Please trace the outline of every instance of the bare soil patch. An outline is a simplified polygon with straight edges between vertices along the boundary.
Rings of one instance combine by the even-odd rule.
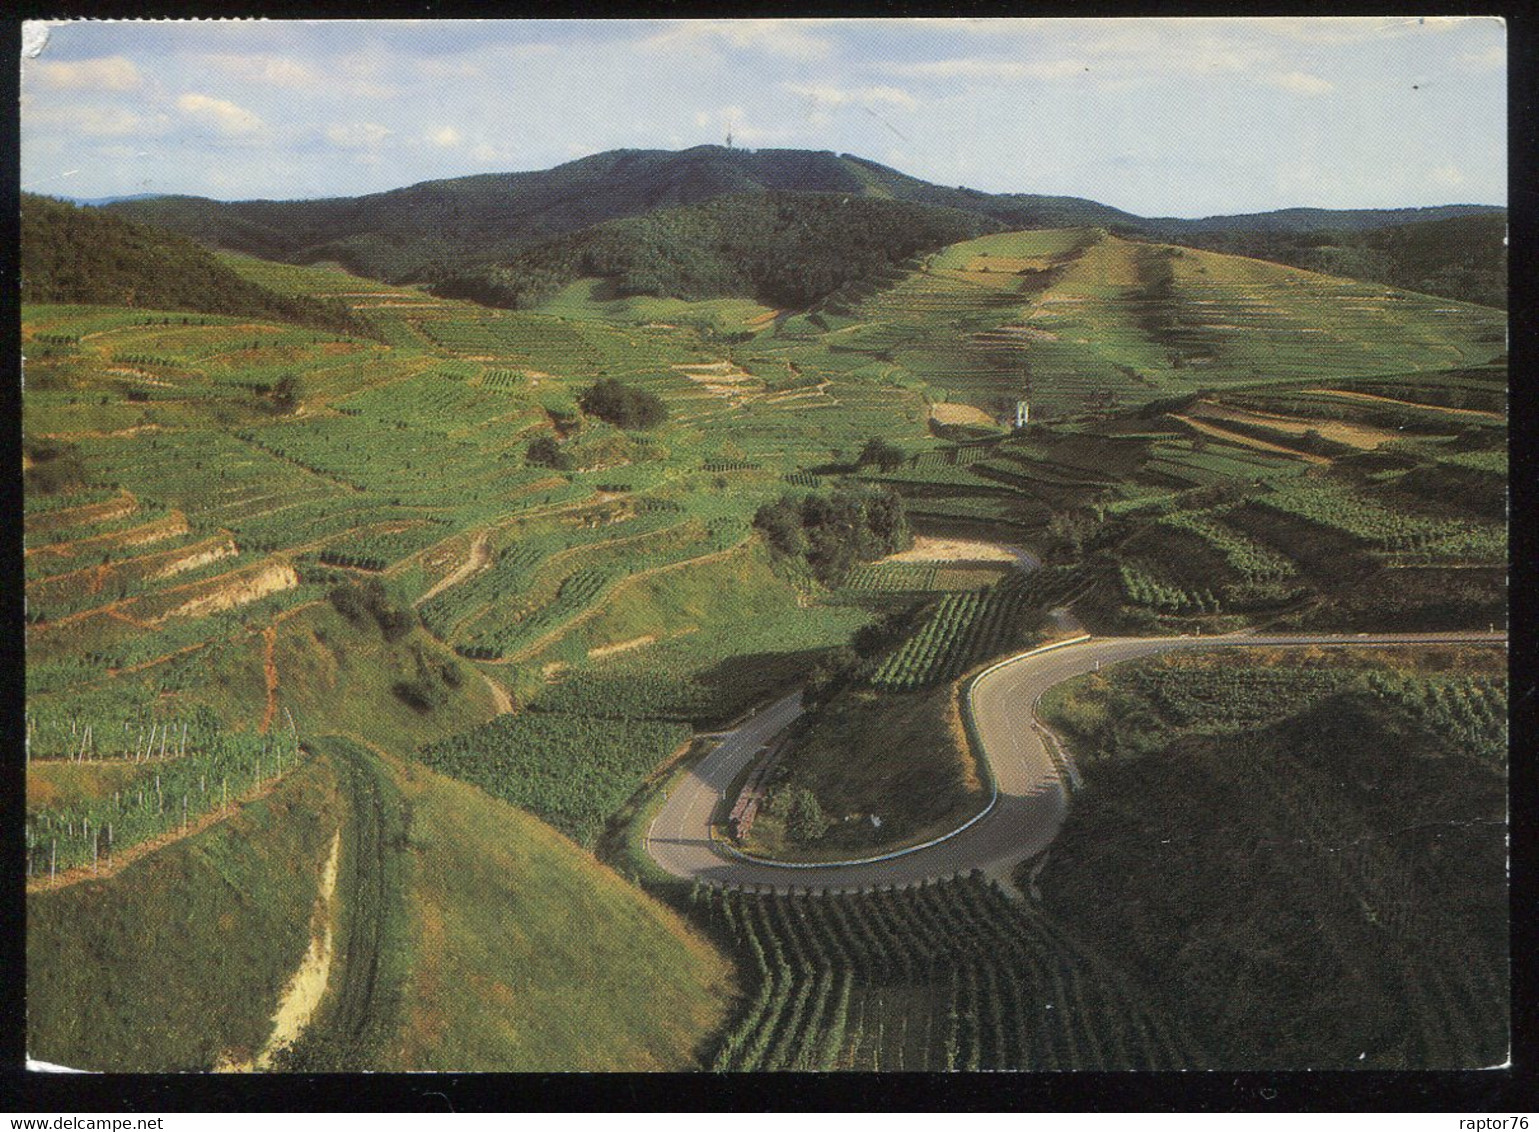
[[[617,643],[589,649],[587,655],[589,659],[600,659],[644,647],[655,642],[658,637],[654,634],[648,634]]]
[[[1005,562],[1013,564],[1020,560],[1019,552],[1003,544],[976,540],[918,535],[910,549],[884,558],[882,562]]]
[[[975,406],[958,403],[947,402],[932,404],[930,408],[930,419],[940,425],[976,425],[984,427],[993,427],[996,423],[990,415]]]
[[[1243,410],[1200,401],[1193,415],[1201,418],[1259,425],[1298,436],[1313,431],[1327,439],[1361,449],[1371,449],[1390,441],[1401,439],[1401,434],[1393,430],[1324,419],[1301,418],[1252,410]]]

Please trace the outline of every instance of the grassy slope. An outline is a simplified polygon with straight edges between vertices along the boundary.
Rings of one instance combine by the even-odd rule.
[[[395,764],[397,778],[411,811],[408,893],[415,964],[405,992],[404,1027],[387,1066],[398,1070],[592,1071],[677,1070],[697,1067],[696,1051],[725,1018],[731,987],[727,962],[664,906],[632,888],[556,832],[523,812],[415,764]]]
[[[987,796],[958,718],[955,687],[949,683],[930,690],[902,695],[884,695],[865,689],[844,693],[819,713],[813,730],[788,753],[784,765],[787,776],[776,788],[776,795],[788,798],[801,787],[811,790],[834,825],[814,844],[788,844],[781,817],[773,811],[757,819],[750,848],[771,855],[838,857],[878,851],[939,834],[978,810]],[[878,815],[883,825],[873,828],[868,817]]]
[[[150,855],[105,882],[89,882],[28,898],[28,1043],[30,1056],[79,1068],[126,1071],[207,1070],[223,1054],[239,1059],[257,1051],[270,1033],[269,1017],[289,976],[306,949],[319,869],[343,814],[334,769],[325,761],[312,761],[289,775],[278,789],[229,820]]]
[[[1124,240],[1088,230],[1001,233],[953,245],[886,289],[830,305],[837,317],[820,345],[894,363],[947,398],[986,405],[995,397],[1017,397],[1029,373],[1034,414],[1080,412],[1098,392],[1109,391],[1129,404],[1204,387],[1320,376],[1396,372],[1483,361],[1502,351],[1504,318],[1498,311],[1240,257]],[[807,347],[791,346],[804,368],[817,357]]]
[[[795,605],[795,595],[790,586],[770,570],[766,551],[758,544],[702,564],[671,569],[631,582],[625,582],[592,618],[575,627],[545,651],[544,657],[577,660],[587,657],[588,651],[633,641],[651,635],[660,639],[691,633],[728,623],[783,614]]]
[[[33,1057],[83,1068],[149,1071],[202,1069],[251,1057],[269,1037],[273,1008],[306,947],[318,875],[333,833],[345,821],[340,930],[326,998],[288,1068],[500,1071],[688,1069],[725,1017],[734,986],[727,961],[662,904],[634,889],[556,832],[525,813],[418,765],[385,760],[338,735],[316,741],[317,755],[273,793],[225,823],[152,854],[111,879],[29,898],[29,1051]]]
[[[576,713],[598,709],[605,714],[690,720],[703,725],[724,723],[802,678],[820,651],[843,644],[872,619],[868,612],[851,606],[804,604],[794,587],[769,566],[767,551],[758,544],[705,564],[661,573],[621,588],[599,612],[537,658],[540,662],[570,664],[547,686],[537,669],[525,669],[541,708]],[[590,659],[589,649],[631,646]]]
[[[398,749],[471,728],[496,713],[490,693],[467,661],[456,661],[464,677],[459,688],[450,690],[446,704],[427,713],[412,708],[391,691],[395,682],[416,676],[418,652],[432,664],[455,662],[453,654],[420,629],[394,644],[385,641],[373,626],[355,627],[328,605],[320,605],[282,625],[275,650],[280,682],[278,700],[291,711],[301,732],[346,731]]]
[[[109,763],[48,761],[29,763],[27,769],[27,799],[30,806],[64,809],[83,801],[101,797],[127,788],[135,781],[149,772],[149,764]]]

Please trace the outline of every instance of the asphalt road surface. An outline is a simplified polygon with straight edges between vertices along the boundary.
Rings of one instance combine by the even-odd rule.
[[[1047,849],[1060,828],[1068,806],[1068,789],[1034,721],[1037,701],[1050,687],[1103,666],[1181,648],[1309,646],[1383,646],[1442,643],[1489,643],[1506,641],[1505,633],[1269,635],[1246,632],[1217,637],[1096,638],[1047,651],[1032,651],[996,666],[978,679],[973,689],[973,709],[984,752],[998,782],[999,797],[988,814],[949,840],[890,859],[859,864],[800,867],[748,861],[734,856],[711,838],[710,821],[729,786],[773,737],[801,714],[799,691],[774,703],[733,731],[673,789],[648,832],[647,850],[659,865],[673,875],[710,884],[751,889],[849,891],[886,886],[902,887],[979,869],[1009,885],[1014,867]]]

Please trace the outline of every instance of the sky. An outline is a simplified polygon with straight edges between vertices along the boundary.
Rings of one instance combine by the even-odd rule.
[[[22,52],[22,188],[75,198],[180,192],[226,199],[352,196],[443,177],[548,168],[602,150],[722,144],[729,129],[739,148],[799,148],[856,154],[941,185],[1085,197],[1148,216],[1199,216],[1294,207],[1371,208],[1507,202],[1505,26],[1497,18],[1282,18],[479,21],[84,21],[26,27]]]

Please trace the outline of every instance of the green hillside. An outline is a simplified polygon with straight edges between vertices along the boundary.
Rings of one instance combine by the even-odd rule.
[[[784,354],[804,367],[823,362],[846,369],[864,365],[923,384],[939,399],[966,401],[989,409],[1024,396],[1038,413],[1054,415],[1134,404],[1196,389],[1320,376],[1352,376],[1482,363],[1505,350],[1505,318],[1494,310],[1235,256],[1125,240],[1095,228],[996,234],[955,245],[925,258],[916,268],[836,293],[806,320],[794,320],[755,346]]]
[[[1406,657],[1266,653],[1175,657],[1125,666],[1054,689],[1045,713],[1074,742],[1086,783],[1037,883],[1051,912],[1072,917],[1098,951],[1158,987],[1168,1015],[1233,1068],[1431,1068],[1499,1065],[1507,1055],[1505,882],[1506,658],[1500,649],[1469,649]]]
[[[23,302],[111,304],[148,310],[188,311],[281,320],[348,333],[363,333],[364,328],[345,306],[315,299],[277,293],[241,278],[217,260],[207,249],[182,236],[94,209],[87,209],[32,194],[22,194],[21,293]]]
[[[366,276],[398,281],[443,277],[473,266],[505,263],[521,250],[609,221],[734,195],[803,192],[883,199],[970,213],[1009,229],[1099,226],[1121,233],[1171,240],[1235,240],[1224,248],[1252,254],[1250,241],[1289,240],[1306,233],[1364,233],[1384,226],[1506,212],[1489,206],[1372,210],[1289,209],[1271,213],[1199,219],[1144,218],[1091,200],[1017,192],[996,194],[930,183],[859,156],[800,150],[748,150],[701,145],[684,151],[616,150],[589,156],[548,170],[482,175],[430,182],[361,197],[298,201],[216,201],[180,195],[108,203],[107,210],[176,231],[212,246],[294,263],[337,261]],[[1375,274],[1365,277],[1395,285],[1417,287],[1430,280],[1456,289],[1432,292],[1492,303],[1490,287],[1473,293],[1463,275],[1466,250],[1432,244],[1437,265],[1414,280]],[[1495,268],[1483,247],[1474,271],[1489,273]]]
[[[980,213],[1014,225],[1117,222],[1128,215],[1088,201],[1021,196],[1004,198],[932,185],[863,159],[823,152],[791,150],[740,150],[703,145],[683,151],[617,150],[586,157],[545,171],[483,175],[431,182],[362,197],[309,201],[212,201],[201,198],[168,196],[111,204],[110,211],[175,230],[218,247],[292,262],[339,261],[364,274],[398,281],[469,262],[495,262],[524,247],[608,221],[735,194],[789,191],[871,196]]]
[[[346,307],[357,333],[279,320],[102,303],[27,302],[22,309],[28,775],[29,979],[44,997],[33,1055],[70,1064],[192,1067],[262,1058],[278,994],[329,922],[336,976],[290,1053],[263,1066],[306,1069],[1151,1068],[1223,1064],[1233,1048],[1142,992],[1148,958],[1067,908],[1022,908],[976,878],[906,893],[850,894],[802,915],[804,898],[701,897],[691,914],[718,952],[634,884],[655,874],[641,842],[664,784],[708,748],[710,733],[801,683],[811,685],[809,726],[768,786],[760,847],[810,858],[922,838],[976,806],[980,784],[951,716],[956,679],[991,658],[1056,632],[1206,634],[1255,627],[1367,630],[1483,628],[1506,618],[1507,359],[1500,311],[1236,256],[1126,239],[1091,226],[972,235],[992,221],[950,217],[968,238],[894,259],[907,239],[949,239],[933,208],[825,195],[781,212],[781,198],[763,193],[620,221],[612,260],[561,260],[564,284],[531,309],[498,309],[353,275],[330,261],[296,265],[224,253],[223,269],[265,291]],[[615,281],[670,250],[674,289],[754,293],[778,246],[836,273],[804,282],[832,292],[801,312],[740,297],[620,296]],[[49,873],[92,868],[104,852],[127,868],[51,891]],[[1453,986],[1444,1015],[1466,1029],[1480,988]],[[201,977],[159,1028],[131,1022]],[[1435,1029],[1403,1062],[1448,1060]],[[1027,549],[1046,564],[1023,578],[1005,545]],[[1024,395],[1033,419],[1017,431],[998,421]],[[318,897],[339,827],[336,895]],[[215,951],[221,923],[243,939],[229,963]],[[123,974],[141,935],[162,951]]]
[[[247,1067],[315,1070],[600,1071],[677,1070],[698,1067],[699,1050],[723,1018],[732,993],[729,969],[721,956],[677,917],[531,817],[417,766],[382,759],[351,740],[329,736],[266,797],[219,824],[161,849],[114,875],[28,896],[29,1055],[78,1068],[161,1072]],[[296,989],[307,946],[321,957],[301,1040],[279,1053],[274,1044],[276,1008],[307,1001]],[[326,865],[334,835],[340,833],[340,868]],[[103,1004],[84,1015],[80,1002]]]

